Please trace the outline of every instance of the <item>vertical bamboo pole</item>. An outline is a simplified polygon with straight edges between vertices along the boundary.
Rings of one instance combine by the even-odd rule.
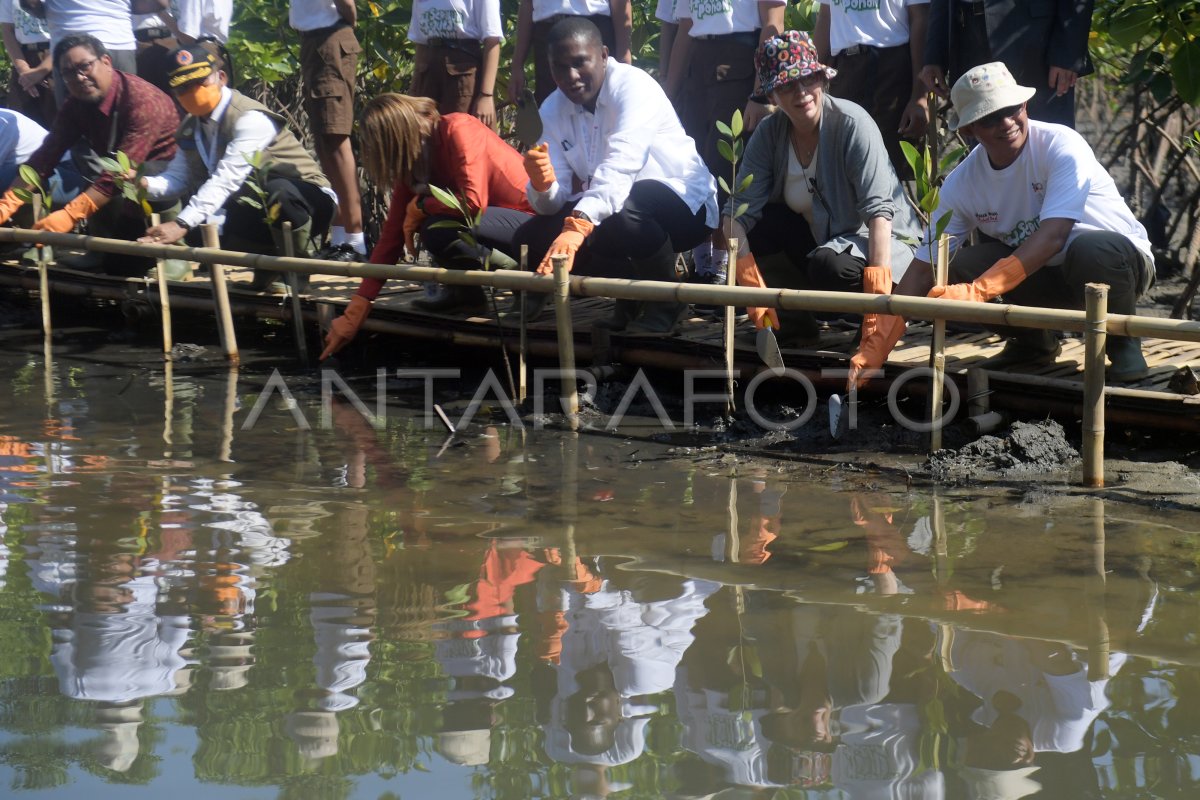
[[[36,249],[36,260],[38,273],[40,301],[44,336],[48,343],[52,335],[52,329],[49,285],[48,280],[48,268],[45,247],[38,245]],[[43,201],[41,193],[33,193],[31,202],[33,217],[35,223],[41,219],[43,211]]]
[[[564,399],[571,429],[577,431],[579,424],[579,403],[577,385],[574,376],[575,364],[574,340],[570,307],[570,297],[569,274],[566,268],[566,256],[553,256],[551,260],[556,287],[555,304],[560,368],[563,372],[562,394]]]
[[[732,306],[726,306],[724,324],[724,352],[726,376],[726,414],[731,417],[736,409],[735,399],[734,350],[734,334],[736,309]],[[736,237],[728,239],[727,286],[736,286],[736,264],[739,245],[739,241]]]
[[[303,317],[299,295],[299,282],[298,273],[286,270],[285,275],[289,293],[293,327],[296,340],[297,355],[302,364],[308,365],[308,356]],[[289,258],[295,257],[292,239],[292,224],[285,220],[282,224],[282,235],[284,255]]]
[[[945,345],[946,323],[945,319],[935,319],[933,323],[930,357],[930,366],[932,370],[930,393],[930,416],[932,427],[930,434],[930,451],[941,450],[943,441],[941,425],[945,368]],[[943,234],[938,240],[935,270],[935,286],[945,286],[948,278],[948,259],[949,237]]]
[[[935,493],[931,496],[930,524],[934,546],[934,575],[939,588],[947,584],[950,577],[951,566],[948,551],[948,539],[945,527],[943,502],[941,496]],[[954,640],[954,626],[942,622],[939,626],[938,647],[938,657],[944,670],[948,672],[953,671],[952,649]]]
[[[167,279],[165,274],[164,259],[156,257],[156,269],[163,337],[163,352],[165,360],[170,361],[173,347],[172,323]],[[153,213],[150,217],[151,227],[156,227],[162,222],[159,214]]]
[[[578,556],[575,538],[575,530],[577,518],[578,482],[578,434],[576,433],[565,438],[562,444],[561,451],[563,458],[562,472],[563,478],[560,500],[561,504],[560,510],[563,520],[563,546],[562,561],[565,581],[577,580],[576,563]]]
[[[237,406],[237,392],[238,370],[236,365],[231,365],[227,373],[223,411],[220,447],[217,460],[224,462],[231,462],[234,422],[234,418]]]
[[[518,403],[523,405],[527,396],[527,323],[525,318],[527,292],[521,291],[518,295],[519,343],[518,352]],[[526,272],[528,268],[528,245],[521,244],[519,267],[521,272]]]
[[[728,529],[726,547],[726,558],[729,563],[736,563],[740,561],[740,544],[739,521],[737,509],[738,492],[736,475],[729,475],[729,488],[727,500],[727,517]]]
[[[164,427],[163,431],[164,451],[164,458],[171,458],[173,454],[174,401],[173,372],[173,362],[168,358],[164,365]]]
[[[218,319],[218,330],[222,347],[228,361],[236,365],[240,359],[228,293],[225,271],[222,265],[214,263],[210,265],[211,283]],[[202,225],[202,238],[205,247],[216,249],[220,247],[217,225],[212,222]]]
[[[1088,649],[1088,681],[1094,681],[1109,678],[1109,662],[1111,643],[1106,614],[1106,561],[1105,506],[1103,498],[1093,498],[1091,502],[1092,512],[1092,555],[1091,574],[1088,578],[1086,594],[1089,624]]]
[[[1083,423],[1083,482],[1086,487],[1100,488],[1104,486],[1104,447],[1105,425],[1104,397],[1105,379],[1105,357],[1108,285],[1090,283],[1085,286],[1085,332]]]
[[[985,414],[990,410],[989,389],[989,380],[986,370],[979,368],[971,368],[967,370],[968,416],[973,417]]]

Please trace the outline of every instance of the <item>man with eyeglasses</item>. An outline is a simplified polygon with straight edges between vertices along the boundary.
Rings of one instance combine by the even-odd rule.
[[[45,181],[62,158],[73,147],[76,164],[87,186],[75,199],[35,224],[33,229],[64,233],[71,232],[77,223],[90,219],[89,234],[133,240],[145,230],[145,220],[139,204],[125,201],[112,176],[104,170],[99,157],[112,158],[120,150],[136,165],[143,165],[143,174],[160,173],[176,152],[174,133],[180,121],[174,102],[166,94],[140,78],[115,69],[103,43],[87,34],[65,37],[54,49],[54,62],[65,79],[69,95],[48,136],[27,162]],[[146,272],[149,260],[126,257],[103,259],[98,255],[72,263],[77,268],[113,267],[112,271],[131,275]],[[0,200],[0,224],[7,221],[23,203],[11,189]],[[27,185],[18,177],[13,186]],[[168,205],[154,210],[165,211]]]
[[[1081,135],[1066,126],[1030,120],[1025,106],[1036,90],[1017,84],[1003,63],[993,62],[971,69],[954,84],[951,97],[958,116],[956,129],[980,143],[946,179],[932,221],[951,214],[947,227],[952,255],[949,286],[932,287],[930,243],[921,246],[897,293],[982,302],[998,299],[1019,305],[1083,309],[1085,284],[1095,282],[1109,284],[1108,307],[1113,313],[1135,314],[1137,299],[1154,283],[1154,260],[1146,232],[1125,203],[1112,180]],[[997,330],[1009,338],[1003,352],[982,364],[988,368],[1053,362],[1061,350],[1056,331],[1027,328]],[[1108,335],[1106,349],[1111,364],[1106,375],[1111,382],[1130,382],[1146,377],[1147,369],[1138,338]],[[899,317],[885,317],[874,336],[866,340],[852,361],[851,383],[858,380],[860,370],[879,368],[905,327]],[[981,234],[979,244],[964,246],[972,230]]]

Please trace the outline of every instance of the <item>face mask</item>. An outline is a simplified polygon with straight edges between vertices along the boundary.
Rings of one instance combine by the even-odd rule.
[[[216,83],[209,84],[205,83],[184,90],[177,93],[177,99],[187,112],[197,117],[206,117],[214,111],[219,103],[221,95],[221,86]]]

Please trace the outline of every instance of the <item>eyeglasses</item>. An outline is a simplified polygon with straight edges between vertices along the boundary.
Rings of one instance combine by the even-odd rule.
[[[801,89],[810,92],[820,87],[823,84],[824,74],[819,72],[804,76],[798,79],[776,87],[775,91],[786,94],[796,92]]]
[[[77,65],[63,69],[64,77],[74,77],[78,79],[87,76],[92,72],[95,65],[100,59],[94,58]]]
[[[1000,109],[985,116],[977,120],[974,124],[986,128],[993,128],[1003,123],[1006,119],[1018,117],[1024,108],[1024,103]]]

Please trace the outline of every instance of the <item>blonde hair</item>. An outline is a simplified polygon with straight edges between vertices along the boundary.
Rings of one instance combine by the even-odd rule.
[[[392,187],[400,183],[410,186],[416,168],[422,156],[423,145],[441,118],[434,100],[422,97],[415,97],[394,93],[385,93],[370,100],[366,106],[361,123],[361,140],[363,151],[363,166],[368,176],[380,187]]]

